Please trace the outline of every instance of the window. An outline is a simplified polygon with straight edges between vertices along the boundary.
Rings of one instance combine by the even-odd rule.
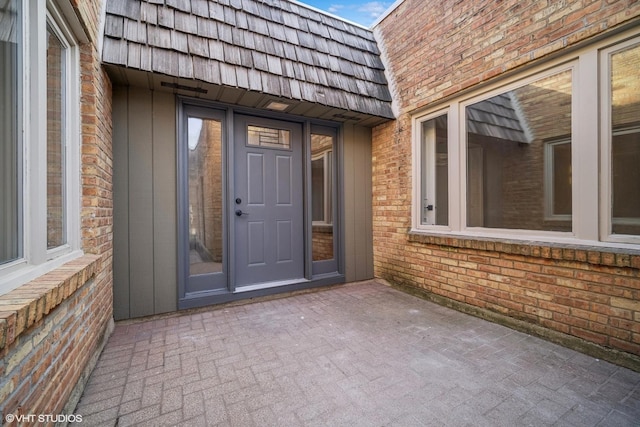
[[[524,74],[466,95],[432,111],[416,114],[413,119],[413,229],[470,235],[532,239],[544,238],[560,241],[605,241],[621,243],[640,243],[640,117],[640,41],[635,33],[630,32],[588,47]]]
[[[332,224],[332,150],[326,150],[321,153],[312,156],[312,220],[314,224]],[[315,138],[323,136],[312,135],[312,145]]]
[[[204,118],[193,116],[188,116],[187,124],[188,142],[188,153],[187,157],[188,167],[189,248],[189,275],[216,273],[223,271],[224,238],[223,211],[223,199],[224,193],[223,178],[223,126],[222,121],[211,118]]]
[[[556,227],[546,222],[544,212],[545,190],[552,191],[553,187],[546,188],[543,184],[545,140],[571,135],[572,70],[565,70],[490,97],[463,106],[466,118],[467,182],[467,226],[507,229],[538,230],[552,230]],[[566,226],[566,231],[571,231],[570,221]]]
[[[79,178],[79,57],[73,34],[55,2],[27,2],[8,0],[0,5],[0,118],[0,257],[0,293],[4,293],[46,272],[79,255],[79,213],[80,209]]]
[[[22,46],[20,24],[22,20],[22,12],[19,0],[12,0],[0,8],[0,162],[0,266],[13,261],[22,257],[23,253],[22,242],[22,199],[21,195],[22,181],[22,145],[18,136],[20,132],[19,124],[20,110],[18,101],[22,78],[19,72],[22,68],[20,47]]]
[[[67,54],[67,50],[63,43],[48,24],[47,29],[47,162],[47,249],[52,249],[67,243],[66,225],[65,182],[66,178],[65,167],[65,100],[65,78]]]
[[[556,220],[561,221],[571,221],[572,205],[572,193],[571,144],[570,140],[561,140],[563,141],[549,142],[545,144],[545,177],[544,184],[545,206],[545,219],[548,221]]]
[[[423,166],[421,176],[421,203],[420,208],[421,224],[428,225],[448,225],[448,144],[447,113],[421,122],[422,133],[421,148],[421,162]]]
[[[337,265],[335,253],[335,223],[334,219],[336,210],[335,171],[335,146],[336,134],[335,129],[314,125],[311,134],[311,202],[313,275],[337,272]]]
[[[275,129],[250,125],[247,127],[248,131],[247,144],[253,146],[260,146],[268,148],[290,149],[290,130]]]
[[[611,173],[612,181],[610,190],[611,196],[612,234],[627,234],[640,235],[640,128],[625,130],[620,130],[612,132],[611,149]]]
[[[602,98],[604,115],[603,124],[603,158],[605,162],[603,169],[610,180],[604,189],[605,209],[605,221],[603,239],[615,241],[633,240],[640,242],[640,215],[640,41],[633,40],[625,44],[607,49],[602,56],[603,84],[606,92]]]

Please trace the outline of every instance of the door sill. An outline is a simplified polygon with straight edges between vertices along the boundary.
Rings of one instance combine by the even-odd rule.
[[[237,287],[233,293],[240,293],[259,290],[272,288],[289,285],[302,283],[309,282],[309,280],[302,278],[297,278],[299,279],[294,279],[278,281],[265,282]]]

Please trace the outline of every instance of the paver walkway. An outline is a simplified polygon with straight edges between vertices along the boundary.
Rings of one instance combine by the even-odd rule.
[[[424,301],[373,281],[336,287],[317,292],[239,306],[219,308],[138,323],[118,323],[95,369],[76,411],[87,425],[290,426],[624,426],[640,425],[640,374],[515,331]]]

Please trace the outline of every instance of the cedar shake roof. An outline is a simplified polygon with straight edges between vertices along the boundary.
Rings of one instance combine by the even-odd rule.
[[[327,115],[330,110],[333,117],[363,120],[368,117],[393,118],[391,100],[378,47],[371,31],[288,0],[109,0],[106,6],[103,52],[103,63],[115,66],[178,78],[180,82],[188,80],[248,91],[303,103],[329,107],[316,111],[316,115]]]

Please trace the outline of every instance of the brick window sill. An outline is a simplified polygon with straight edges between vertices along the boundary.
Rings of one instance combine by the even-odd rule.
[[[21,334],[37,323],[55,308],[72,295],[100,270],[100,255],[84,255],[57,268],[5,294],[0,296],[0,351],[4,352]]]
[[[640,270],[640,250],[621,248],[612,248],[600,246],[595,246],[534,241],[529,242],[520,240],[474,237],[446,234],[432,234],[420,232],[408,232],[408,238],[409,242],[435,245],[456,248],[472,249],[486,251],[567,261],[574,261],[597,265],[617,267],[629,267]]]

